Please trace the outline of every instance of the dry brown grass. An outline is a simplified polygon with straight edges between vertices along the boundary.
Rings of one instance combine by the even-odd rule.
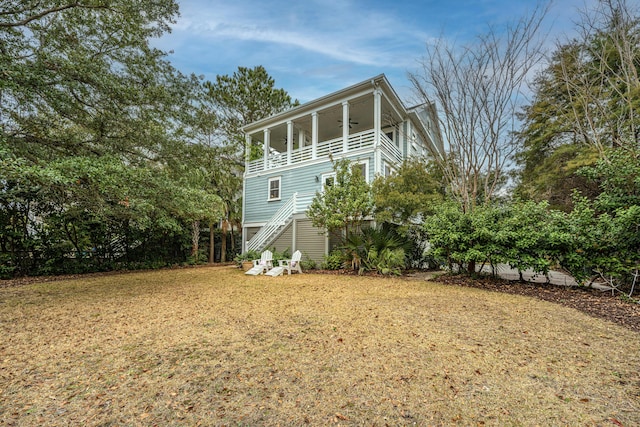
[[[287,277],[247,277],[236,269],[225,267],[118,275],[0,289],[0,424],[11,425],[345,425],[640,425],[640,334],[567,308],[525,297],[397,279],[344,276],[298,275]]]

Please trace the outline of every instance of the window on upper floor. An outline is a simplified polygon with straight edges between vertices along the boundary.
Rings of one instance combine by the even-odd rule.
[[[281,177],[273,177],[268,180],[268,200],[272,201],[281,200]]]
[[[417,134],[414,132],[412,132],[411,139],[411,146],[413,150],[413,154],[418,154],[418,143]]]
[[[400,140],[398,132],[396,128],[387,128],[383,129],[383,131],[384,135],[392,142],[393,142],[395,146],[399,148],[400,146]]]
[[[351,164],[352,171],[356,172],[361,174],[364,179],[368,182],[369,170],[369,160],[363,160],[361,161],[356,161]],[[321,191],[325,191],[326,188],[335,185],[336,181],[336,172],[328,172],[321,175],[321,184],[322,186]]]

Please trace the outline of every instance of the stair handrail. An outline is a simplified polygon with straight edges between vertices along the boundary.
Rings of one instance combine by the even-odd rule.
[[[285,225],[287,220],[292,217],[296,206],[297,193],[294,193],[290,199],[280,207],[267,223],[247,242],[246,249],[249,250],[259,250],[278,230],[281,226]]]
[[[296,198],[295,209],[294,213],[299,213],[307,211],[314,198],[316,194],[315,192],[312,193],[296,194]]]

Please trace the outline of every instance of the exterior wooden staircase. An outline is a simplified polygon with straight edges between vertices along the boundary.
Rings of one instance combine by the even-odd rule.
[[[270,245],[293,220],[294,214],[305,212],[308,208],[316,194],[305,194],[301,195],[294,193],[291,198],[280,207],[280,208],[269,220],[246,244],[246,251],[253,251],[261,252]]]

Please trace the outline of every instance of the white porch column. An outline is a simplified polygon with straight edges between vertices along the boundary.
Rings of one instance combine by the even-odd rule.
[[[251,136],[247,133],[245,136],[245,163],[249,163],[251,159],[250,158],[252,140]]]
[[[379,148],[381,144],[381,93],[380,89],[376,88],[373,93],[374,97],[374,166],[374,176],[381,173],[383,174],[382,168],[381,149]]]
[[[349,113],[349,103],[346,101],[342,103],[342,128],[343,148],[343,152],[347,152],[348,150],[349,126],[350,126]]]
[[[303,148],[305,145],[306,132],[304,129],[300,129],[299,131],[298,144],[299,148]]]
[[[297,235],[296,231],[297,227],[297,221],[294,216],[294,218],[292,222],[292,252],[295,252],[297,249],[296,245],[297,241]]]
[[[379,89],[376,89],[373,94],[374,96],[374,116],[373,120],[374,126],[374,140],[376,144],[379,144],[380,139],[381,125],[381,93]]]
[[[293,149],[293,122],[291,121],[287,121],[287,165],[291,164],[292,153]]]
[[[268,169],[269,145],[270,147],[270,129],[265,129],[264,132],[263,153],[264,170]]]
[[[317,155],[318,137],[318,113],[316,112],[311,113],[312,119],[312,159],[316,159]]]

